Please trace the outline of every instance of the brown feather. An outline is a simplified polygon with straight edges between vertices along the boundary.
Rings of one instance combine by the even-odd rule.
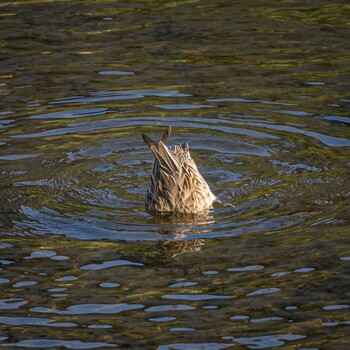
[[[165,212],[194,213],[209,209],[216,198],[210,190],[206,182],[198,170],[196,165],[189,153],[189,147],[187,143],[176,145],[170,148],[166,146],[171,133],[171,127],[169,126],[163,135],[161,140],[158,144],[142,133],[143,140],[151,150],[155,158],[153,165],[149,187],[146,196],[146,209],[155,212]]]

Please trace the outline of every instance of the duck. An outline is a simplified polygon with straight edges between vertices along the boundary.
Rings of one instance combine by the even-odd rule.
[[[191,156],[188,143],[186,142],[169,147],[167,145],[169,139],[171,134],[171,126],[168,126],[158,144],[145,134],[142,135],[143,140],[153,154],[154,158],[149,185],[145,197],[145,207],[148,212],[163,213],[194,214],[209,210],[217,198],[211,191],[207,183],[199,171],[195,162]]]

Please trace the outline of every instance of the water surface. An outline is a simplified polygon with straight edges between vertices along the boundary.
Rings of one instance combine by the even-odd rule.
[[[350,341],[349,267],[350,259],[349,234],[350,60],[349,4],[345,1],[317,1],[305,3],[294,1],[240,2],[181,1],[169,2],[135,1],[3,1],[0,6],[2,24],[0,82],[0,346],[4,348],[56,348],[79,349],[103,348],[206,349],[263,349],[283,347],[297,349],[348,349]],[[140,137],[144,132],[157,140],[169,124],[174,128],[171,143],[188,141],[194,159],[219,201],[208,214],[184,217],[153,216],[145,212],[143,201],[153,160],[151,153]]]

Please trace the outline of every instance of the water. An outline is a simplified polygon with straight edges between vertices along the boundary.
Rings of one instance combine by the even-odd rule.
[[[85,349],[117,347],[121,348],[184,349],[349,349],[350,343],[349,262],[349,170],[350,124],[349,67],[350,52],[349,7],[347,1],[311,1],[306,4],[293,1],[212,2],[208,1],[145,2],[109,1],[60,2],[46,1],[1,2],[0,129],[0,347],[5,348],[52,348]],[[221,199],[208,214],[185,217],[152,216],[144,211],[143,201],[152,164],[152,155],[140,136],[142,132],[158,139],[168,124],[173,126],[172,143],[188,141],[193,156],[212,190]]]

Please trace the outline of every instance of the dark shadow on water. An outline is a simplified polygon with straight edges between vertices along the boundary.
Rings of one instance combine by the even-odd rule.
[[[196,225],[204,225],[210,223],[213,219],[213,215],[211,210],[208,210],[197,213],[150,213],[153,217],[153,223],[158,224],[167,225],[165,224],[174,225],[183,225],[187,226]]]
[[[213,214],[211,210],[207,210],[199,213],[152,213],[152,220],[151,218],[150,223],[158,226],[157,232],[162,235],[162,234],[173,235],[178,235],[178,238],[184,237],[188,234],[192,234],[209,232],[212,230],[206,227],[214,222]]]

